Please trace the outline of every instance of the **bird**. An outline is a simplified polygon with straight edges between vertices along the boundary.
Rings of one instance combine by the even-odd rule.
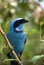
[[[21,18],[17,18],[11,21],[9,29],[7,33],[6,34],[7,37],[9,41],[13,47],[13,48],[17,55],[20,60],[20,58],[21,56],[25,46],[26,40],[26,35],[23,29],[23,25],[28,22],[28,20]],[[11,52],[10,52],[7,54],[8,58],[14,59],[14,58]],[[10,65],[18,65],[18,62],[16,61],[11,61]]]

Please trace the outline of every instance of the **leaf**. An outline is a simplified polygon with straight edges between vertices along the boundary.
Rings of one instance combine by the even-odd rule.
[[[8,47],[4,47],[3,49],[2,47],[2,51],[5,55],[9,53],[10,51]]]
[[[44,57],[44,55],[37,55],[33,57],[31,61],[34,63],[38,62],[36,61],[38,60],[43,57]]]
[[[2,62],[4,63],[10,61],[17,61],[17,59],[6,59]]]
[[[42,42],[44,42],[44,40],[39,40]]]

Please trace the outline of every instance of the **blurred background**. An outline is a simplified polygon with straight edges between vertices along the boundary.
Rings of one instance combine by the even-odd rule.
[[[27,19],[30,21],[26,24],[25,24],[23,28],[25,32],[27,37],[27,41],[23,52],[21,58],[24,64],[25,65],[30,65],[28,64],[33,65],[44,65],[44,0],[0,0],[0,25],[6,34],[7,30],[8,31],[10,23],[12,22],[10,21],[16,18],[20,18],[18,17]],[[8,60],[5,54],[9,51],[8,50],[5,45],[6,42],[5,41],[2,35],[0,33],[0,65],[9,65],[10,61],[9,63],[10,60]]]

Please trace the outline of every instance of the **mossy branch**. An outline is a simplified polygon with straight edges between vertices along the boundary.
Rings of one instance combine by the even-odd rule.
[[[21,62],[18,57],[14,50],[7,37],[6,36],[6,35],[1,27],[0,28],[0,32],[4,38],[6,42],[6,43],[11,51],[11,52],[13,55],[17,60],[19,64],[20,65],[21,65]]]

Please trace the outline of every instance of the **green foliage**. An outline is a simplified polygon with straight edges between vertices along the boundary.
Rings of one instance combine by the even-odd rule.
[[[18,61],[15,59],[5,59],[3,62],[3,63],[13,61]]]
[[[4,47],[3,49],[2,47],[2,51],[6,56],[10,51],[11,50],[7,47]]]
[[[31,61],[34,63],[35,63],[40,59],[44,57],[44,55],[37,55],[33,57]]]
[[[6,57],[1,51],[0,54],[0,65],[10,65],[10,61],[8,64],[8,62],[4,63],[3,62],[6,58]]]
[[[44,65],[44,55],[38,55],[36,57],[35,55],[32,59],[32,62],[36,65]]]

